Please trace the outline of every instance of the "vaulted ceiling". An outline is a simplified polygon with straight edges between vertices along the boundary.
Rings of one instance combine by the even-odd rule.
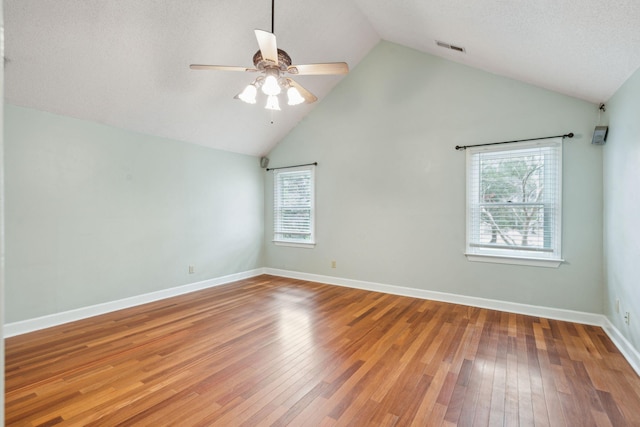
[[[5,0],[5,101],[15,104],[155,135],[251,155],[264,155],[318,104],[284,107],[276,113],[232,99],[256,76],[249,73],[189,70],[190,63],[250,66],[257,47],[253,29],[271,30],[271,1],[262,0]],[[640,0],[481,0],[277,0],[275,6],[275,32],[279,46],[298,64],[344,61],[353,69],[381,39],[595,103],[605,102],[640,65]],[[295,79],[321,100],[339,83],[343,76],[300,76]],[[439,47],[436,40],[464,48],[464,52]]]

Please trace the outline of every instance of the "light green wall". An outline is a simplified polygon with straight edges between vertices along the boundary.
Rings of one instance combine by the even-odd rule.
[[[255,157],[222,152],[195,145],[135,133],[98,124],[8,105],[5,110],[6,239],[6,322],[14,322],[106,302],[248,270],[263,266],[263,201],[264,173]],[[195,274],[188,274],[189,264],[196,266]]]
[[[523,303],[599,313],[603,311],[602,222],[602,148],[589,144],[598,113],[595,105],[464,66],[383,41],[271,152],[271,167],[317,161],[317,246],[313,250],[272,245],[272,183],[253,158],[8,105],[5,114],[7,225],[6,322],[14,322],[156,291],[264,266]],[[557,269],[468,262],[464,256],[465,204],[465,155],[453,146],[561,134],[571,131],[577,135],[564,148],[564,212],[563,255],[567,262]],[[188,275],[189,264],[196,265],[196,274]]]
[[[602,230],[602,148],[590,144],[593,128],[597,120],[597,106],[592,104],[461,65],[383,41],[270,153],[272,167],[317,161],[317,246],[312,250],[272,245],[272,176],[266,180],[265,216],[266,262],[269,267],[515,302],[598,313],[603,311]],[[563,255],[567,262],[557,269],[468,262],[465,257],[465,153],[455,151],[454,146],[562,134],[572,131],[577,135],[564,146]],[[337,269],[331,269],[331,260],[337,260]]]
[[[605,201],[604,220],[605,239],[604,243],[605,261],[605,313],[616,327],[634,346],[640,353],[640,229],[637,222],[640,217],[640,70],[637,70],[607,103],[609,132],[604,151],[604,197]],[[625,324],[623,318],[625,312],[630,312],[630,325]],[[620,313],[615,312],[615,300],[620,299]]]

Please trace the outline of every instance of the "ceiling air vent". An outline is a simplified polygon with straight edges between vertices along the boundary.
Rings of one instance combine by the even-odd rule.
[[[464,47],[457,46],[453,45],[437,40],[436,39],[436,44],[441,47],[460,52],[465,53],[466,51]]]

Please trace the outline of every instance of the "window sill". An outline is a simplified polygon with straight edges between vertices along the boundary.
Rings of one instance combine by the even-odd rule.
[[[311,243],[290,242],[284,241],[278,241],[274,240],[273,243],[277,246],[281,246],[294,247],[311,249],[315,247],[315,242]]]
[[[498,263],[503,264],[520,265],[551,268],[557,268],[565,261],[562,259],[546,259],[534,258],[516,257],[493,255],[479,254],[465,253],[465,255],[469,261],[476,262]]]

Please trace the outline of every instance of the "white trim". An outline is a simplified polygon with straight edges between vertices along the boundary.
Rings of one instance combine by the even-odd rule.
[[[605,317],[605,323],[602,327],[609,337],[636,372],[640,377],[640,353],[624,336],[606,316],[602,316]]]
[[[291,242],[276,240],[271,241],[277,246],[281,246],[294,247],[311,249],[315,247],[315,242],[310,243],[296,242]]]
[[[605,315],[593,313],[524,304],[441,292],[418,289],[336,277],[270,268],[265,268],[264,272],[271,275],[366,290],[391,294],[451,303],[545,318],[597,326],[601,327],[640,377],[640,353],[615,327]]]
[[[471,146],[466,151],[466,249],[465,255],[469,261],[510,264],[552,268],[557,268],[565,261],[561,259],[562,237],[562,214],[563,200],[562,195],[563,163],[563,136],[551,139],[547,138],[513,143],[509,147],[497,146]],[[506,249],[496,250],[473,244],[471,234],[475,224],[480,219],[471,217],[471,206],[479,203],[473,200],[472,195],[479,195],[477,186],[473,184],[480,171],[476,169],[472,170],[475,163],[473,157],[481,153],[502,152],[528,149],[536,147],[541,147],[553,149],[557,149],[556,156],[557,157],[555,187],[553,193],[553,199],[558,202],[552,204],[556,209],[554,216],[553,245],[552,252],[546,256],[542,253],[537,254],[517,249],[511,249],[505,256]],[[550,200],[543,200],[540,204],[547,204]],[[547,168],[545,168],[545,176],[547,176]]]
[[[349,279],[276,269],[266,268],[264,273],[278,276],[323,283],[360,289],[431,300],[502,311],[533,316],[599,326],[604,326],[604,315],[556,308],[538,306],[484,298],[427,290]]]
[[[286,170],[274,169],[273,180],[273,218],[274,222],[273,235],[273,241],[276,245],[283,246],[310,248],[315,247],[315,219],[316,215],[315,208],[315,194],[316,164],[310,164],[291,168],[286,168]],[[308,171],[310,172],[310,190],[311,194],[310,205],[310,228],[309,233],[310,237],[310,241],[294,241],[278,239],[276,236],[276,232],[278,219],[276,198],[279,193],[278,188],[278,175],[299,171]]]
[[[91,317],[160,300],[241,280],[264,274],[264,268],[260,268],[210,279],[189,284],[113,301],[44,316],[5,324],[4,329],[4,338],[11,337]]]
[[[499,263],[503,264],[520,265],[553,268],[557,268],[565,261],[562,259],[529,258],[512,256],[502,256],[485,254],[469,253],[465,253],[465,255],[469,261],[476,262]]]

